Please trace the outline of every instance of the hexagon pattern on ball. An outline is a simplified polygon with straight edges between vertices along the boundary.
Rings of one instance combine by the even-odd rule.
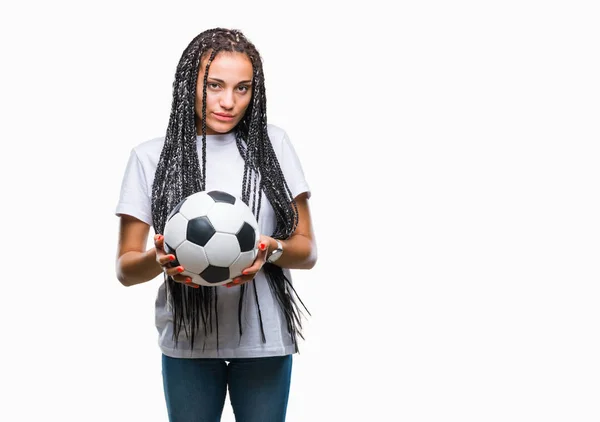
[[[229,267],[238,257],[241,251],[240,245],[236,236],[232,234],[219,232],[214,234],[212,237],[204,247],[204,250],[211,265],[222,267]]]
[[[211,265],[203,271],[200,275],[200,277],[211,285],[214,285],[218,283],[222,283],[230,280],[230,272],[228,267],[220,267]]]
[[[216,232],[213,226],[207,216],[199,216],[201,217],[196,217],[189,220],[188,221],[186,233],[186,239],[200,246],[205,246],[208,242],[213,236]]]
[[[178,203],[170,213],[164,231],[166,252],[175,255],[177,265],[182,265],[186,270],[181,274],[190,276],[195,284],[210,286],[219,286],[227,283],[241,274],[242,270],[252,265],[258,253],[257,244],[260,235],[257,221],[251,210],[241,199],[223,191],[214,190],[194,193]]]
[[[185,201],[185,199],[184,199],[177,204],[169,214],[167,218],[167,221],[169,221],[179,210]]]
[[[208,218],[215,229],[220,232],[235,234],[239,231],[243,222],[242,217],[242,209],[225,202],[215,203],[209,211],[207,215]]]
[[[251,250],[255,247],[257,239],[255,230],[253,229],[251,225],[246,222],[244,222],[242,226],[236,234],[237,239],[240,247],[240,252],[247,252]]]
[[[248,267],[247,263],[249,260],[253,262],[255,255],[254,251],[248,251],[246,252],[241,252],[239,256],[233,264],[229,266],[230,273],[230,277],[233,278],[237,277],[241,275],[243,270]]]
[[[181,244],[186,240],[186,236],[188,221],[183,215],[176,213],[168,220],[169,230],[165,230],[164,237],[165,235],[164,243],[174,250]]]
[[[250,224],[255,230],[259,229],[257,220],[252,212],[252,211],[246,204],[241,201],[238,202],[240,202],[237,206],[243,208],[242,215],[242,219],[246,222]]]
[[[179,261],[180,265],[184,265],[184,269],[195,274],[199,274],[207,268],[210,264],[203,247],[186,240],[175,250],[176,259]]]
[[[215,204],[214,200],[209,196],[200,192],[198,192],[189,196],[185,198],[178,212],[180,213],[189,220],[201,216],[206,216],[211,207]]]
[[[221,191],[214,190],[206,193],[217,203],[220,202],[228,203],[232,205],[236,203],[236,198],[228,193]]]

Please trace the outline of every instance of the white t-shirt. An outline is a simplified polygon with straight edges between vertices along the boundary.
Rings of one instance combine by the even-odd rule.
[[[204,339],[203,329],[196,334],[194,349],[190,350],[189,342],[182,332],[176,349],[172,339],[173,329],[172,314],[167,304],[164,283],[159,287],[155,305],[155,324],[159,334],[159,347],[164,354],[171,357],[211,358],[258,357],[284,355],[294,353],[295,347],[288,332],[284,315],[272,293],[262,269],[247,287],[243,301],[242,325],[243,335],[239,335],[238,321],[239,287],[228,288],[224,286],[214,287],[218,293],[219,348],[217,352],[216,329]],[[164,142],[164,137],[158,137],[142,143],[132,149],[122,183],[120,198],[115,211],[116,215],[128,214],[152,226],[151,207],[151,195],[155,172]],[[241,198],[244,162],[239,153],[235,140],[235,133],[206,135],[206,190],[223,190]],[[310,197],[310,191],[297,155],[285,131],[277,126],[268,124],[268,134],[288,185],[294,197],[304,192]],[[258,222],[260,234],[271,235],[274,229],[276,221],[273,209],[263,192]],[[266,343],[261,340],[260,326],[253,288],[257,290]],[[198,153],[201,157],[202,137],[197,136]],[[284,275],[291,281],[290,269],[284,269]]]

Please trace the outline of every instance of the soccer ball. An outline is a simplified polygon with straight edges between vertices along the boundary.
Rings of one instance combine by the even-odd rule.
[[[182,265],[185,269],[180,275],[189,276],[195,284],[207,286],[218,286],[228,283],[253,263],[258,253],[257,243],[259,239],[258,223],[250,208],[242,200],[222,191],[215,190],[197,192],[185,198],[170,212],[164,230],[164,248],[167,253],[175,255],[176,260],[171,262],[172,267]]]

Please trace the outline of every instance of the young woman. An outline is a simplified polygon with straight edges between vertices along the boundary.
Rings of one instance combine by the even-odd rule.
[[[120,218],[118,253],[116,264],[117,277],[125,287],[146,282],[163,273],[165,278],[157,294],[155,323],[159,333],[164,390],[170,422],[219,421],[228,389],[236,421],[284,421],[291,379],[292,355],[298,351],[297,341],[301,334],[301,302],[292,287],[290,269],[310,269],[315,265],[317,254],[309,207],[310,191],[299,160],[285,131],[267,122],[265,85],[261,58],[256,48],[240,31],[217,28],[202,32],[192,40],[183,53],[176,70],[171,113],[165,136],[144,142],[132,149],[125,172],[116,213]],[[214,287],[198,286],[180,273],[185,269],[169,265],[175,256],[165,253],[162,233],[167,217],[174,206],[190,194],[206,190],[222,190],[239,197],[253,209],[261,232],[258,257],[245,273],[225,286]],[[146,250],[150,226],[154,231],[154,247]]]

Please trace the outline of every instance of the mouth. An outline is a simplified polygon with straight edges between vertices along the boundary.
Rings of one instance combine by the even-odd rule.
[[[233,115],[217,113],[213,113],[214,116],[219,120],[225,121],[229,121],[233,120],[234,116]]]

